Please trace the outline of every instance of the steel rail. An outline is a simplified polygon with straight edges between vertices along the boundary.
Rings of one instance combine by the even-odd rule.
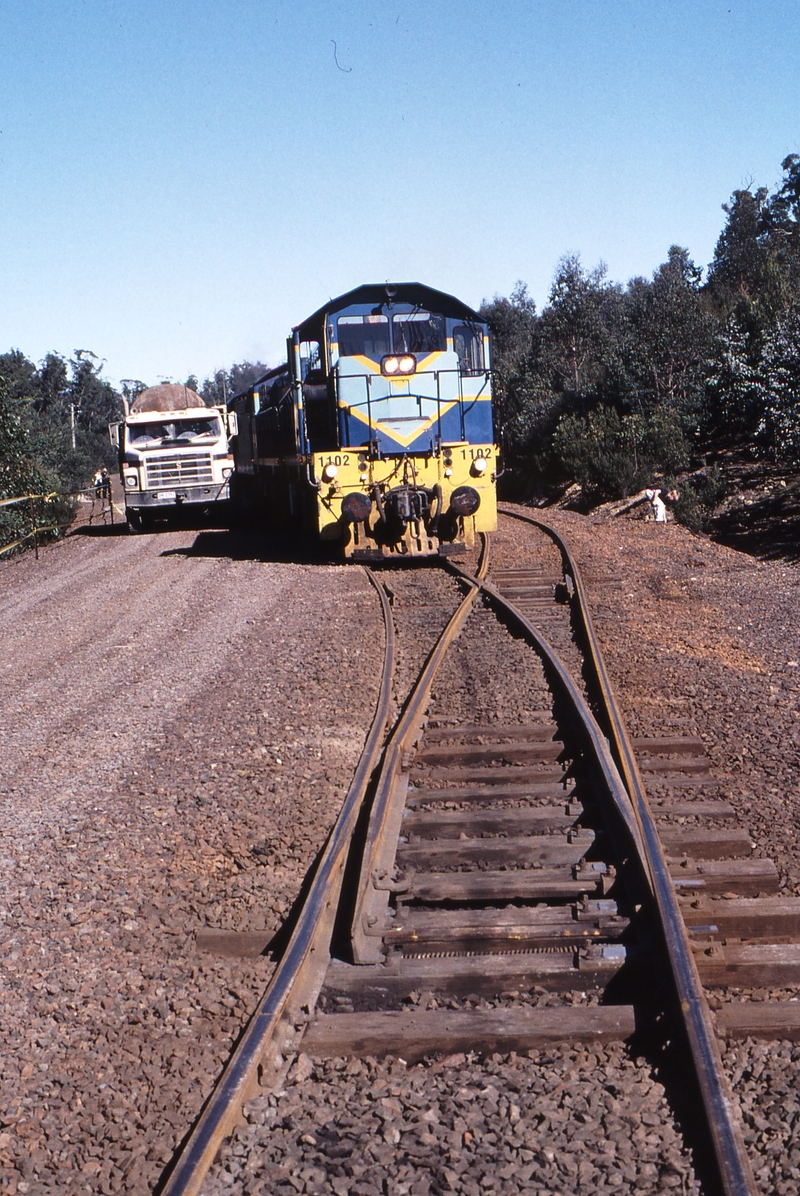
[[[401,781],[406,753],[421,729],[432,686],[447,650],[461,631],[471,611],[483,577],[488,573],[490,554],[490,538],[483,534],[477,578],[465,578],[470,589],[447,623],[430,653],[407,700],[402,713],[387,743],[371,809],[363,853],[351,930],[351,944],[355,964],[376,963],[380,953],[380,937],[369,933],[372,923],[380,920],[379,906],[386,903],[391,881],[386,880],[394,857],[406,786]]]
[[[566,574],[571,577],[574,588],[573,605],[588,647],[591,666],[606,717],[611,748],[623,777],[644,850],[643,860],[646,865],[667,950],[681,1016],[693,1059],[720,1180],[725,1196],[756,1196],[757,1189],[736,1116],[732,1094],[724,1074],[713,1023],[673,884],[633,751],[606,668],[601,648],[595,632],[580,572],[566,542],[555,529],[541,520],[501,508],[501,513],[537,527],[552,539],[561,552]]]
[[[390,710],[395,654],[394,626],[386,593],[371,571],[364,570],[379,596],[385,625],[385,653],[377,707],[356,771],[335,826],[331,831],[289,944],[215,1087],[189,1134],[173,1157],[167,1178],[157,1190],[164,1196],[196,1196],[220,1146],[242,1117],[242,1105],[259,1091],[261,1070],[270,1057],[275,1062],[294,1036],[294,1020],[304,1005],[315,1003],[328,964],[330,941],[351,839],[372,774],[379,758]]]
[[[507,612],[535,644],[547,661],[565,696],[576,714],[617,811],[640,859],[643,849],[639,827],[633,815],[628,794],[605,736],[579,688],[555,648],[543,634],[512,601],[502,595],[491,583],[472,576],[459,565],[448,562],[450,568],[465,580],[469,580],[488,596],[494,604]],[[650,880],[645,873],[644,881]]]

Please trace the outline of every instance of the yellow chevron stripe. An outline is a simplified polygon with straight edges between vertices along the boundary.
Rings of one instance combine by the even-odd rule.
[[[375,418],[372,422],[373,428],[377,427],[400,444],[406,447],[432,427],[439,417],[439,412],[425,420],[421,420],[410,434],[404,435],[385,425],[383,421]],[[348,413],[369,428],[370,424],[366,415],[362,415],[360,411],[350,408]],[[441,403],[441,411],[442,415],[457,405],[458,399],[446,404]]]

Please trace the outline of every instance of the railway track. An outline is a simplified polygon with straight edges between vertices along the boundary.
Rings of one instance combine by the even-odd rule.
[[[443,630],[385,742],[395,644],[387,596],[375,577],[385,616],[387,652],[380,704],[357,776],[316,870],[293,937],[221,1080],[165,1180],[165,1194],[200,1192],[207,1169],[248,1102],[279,1075],[286,1059],[300,1052],[316,1059],[394,1055],[410,1061],[435,1053],[528,1051],[557,1041],[590,1042],[667,1037],[695,1076],[691,1094],[706,1126],[695,1147],[704,1181],[729,1196],[756,1191],[718,1053],[717,1036],[798,1037],[797,1003],[724,1001],[713,1017],[703,990],[796,983],[800,969],[800,899],[781,897],[772,861],[758,859],[713,776],[702,742],[693,736],[627,737],[614,703],[576,566],[556,535],[539,524],[527,560],[489,572],[488,548],[473,573],[458,571],[464,597]],[[388,580],[400,627],[404,594],[415,582],[393,573]],[[421,616],[429,635],[432,616],[430,603]],[[549,994],[545,1006],[530,995]]]

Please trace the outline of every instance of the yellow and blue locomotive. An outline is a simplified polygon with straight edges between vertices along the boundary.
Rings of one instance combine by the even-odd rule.
[[[272,522],[303,521],[325,540],[340,542],[345,556],[354,559],[409,558],[459,553],[472,545],[476,532],[495,529],[497,456],[493,438],[489,329],[477,313],[455,298],[420,284],[363,285],[330,302],[295,328],[288,342],[288,363],[271,371],[230,404],[237,416],[235,489],[239,497],[260,507]]]

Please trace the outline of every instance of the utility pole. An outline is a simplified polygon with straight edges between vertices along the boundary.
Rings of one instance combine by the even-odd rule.
[[[76,449],[75,412],[75,403],[70,403],[71,429],[71,444],[73,453]]]

